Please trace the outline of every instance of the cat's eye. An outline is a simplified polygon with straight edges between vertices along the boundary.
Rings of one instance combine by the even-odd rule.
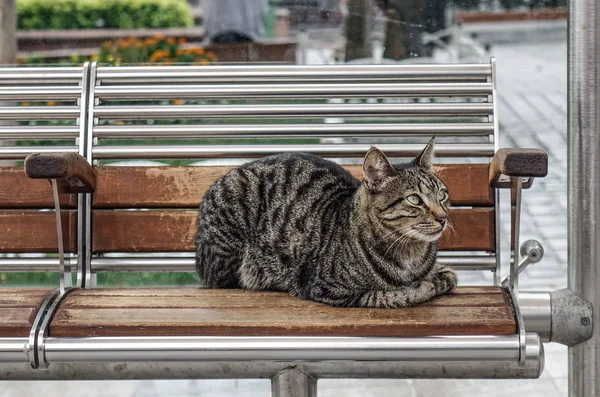
[[[414,194],[406,197],[406,200],[410,203],[414,205],[418,205],[422,203],[422,201],[420,197],[418,195]]]
[[[440,190],[437,195],[437,198],[439,202],[445,201],[448,195],[446,190]]]

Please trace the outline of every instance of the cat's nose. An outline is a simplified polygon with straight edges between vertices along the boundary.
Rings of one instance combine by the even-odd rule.
[[[443,227],[447,221],[448,220],[444,217],[445,218],[437,218],[436,221]]]

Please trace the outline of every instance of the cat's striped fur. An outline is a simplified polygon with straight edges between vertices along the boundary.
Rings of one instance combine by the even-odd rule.
[[[373,147],[367,154],[363,165],[364,179],[362,183],[337,164],[309,154],[283,154],[267,157],[241,166],[219,179],[207,192],[200,206],[196,250],[197,271],[205,286],[213,288],[238,288],[287,291],[295,296],[339,306],[396,308],[416,305],[429,300],[435,296],[452,292],[458,279],[452,270],[436,264],[436,242],[447,225],[448,195],[445,186],[436,176],[431,167],[434,139],[413,162],[393,167],[382,152]]]

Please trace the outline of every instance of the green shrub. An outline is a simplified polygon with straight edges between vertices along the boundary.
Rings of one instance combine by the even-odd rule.
[[[45,30],[111,28],[129,29],[134,28],[162,28],[191,26],[193,22],[191,11],[189,6],[185,0],[17,0],[18,28],[25,30]]]

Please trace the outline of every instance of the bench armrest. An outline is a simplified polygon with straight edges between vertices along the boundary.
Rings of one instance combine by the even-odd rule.
[[[502,180],[502,176],[509,177],[526,177],[530,180],[523,184],[524,189],[530,187],[535,177],[546,177],[548,170],[548,156],[545,151],[538,149],[508,149],[499,149],[494,156],[490,165],[489,174],[489,182],[491,187],[503,187],[508,182]]]
[[[95,190],[97,178],[97,172],[83,157],[75,153],[33,153],[28,155],[25,161],[25,172],[30,178],[39,179],[56,179],[62,191],[66,193],[89,193]]]

